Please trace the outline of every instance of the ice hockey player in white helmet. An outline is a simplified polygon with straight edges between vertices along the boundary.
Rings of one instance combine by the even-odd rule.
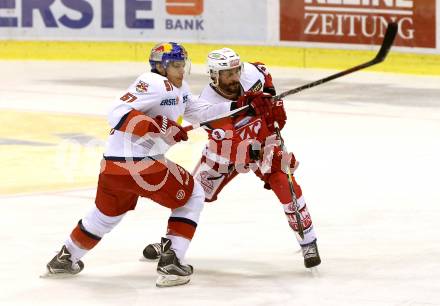
[[[202,186],[205,192],[205,202],[212,202],[216,200],[221,190],[241,172],[245,172],[251,168],[256,175],[264,182],[264,188],[272,190],[277,197],[283,209],[290,227],[294,231],[298,231],[298,221],[295,217],[292,197],[290,193],[288,180],[282,166],[286,160],[293,173],[297,166],[297,162],[293,153],[283,152],[275,140],[275,121],[283,129],[287,119],[282,100],[274,101],[273,96],[277,95],[271,76],[264,64],[259,62],[253,63],[242,62],[238,54],[229,48],[223,48],[209,53],[207,60],[207,69],[212,82],[203,89],[200,97],[205,99],[214,105],[231,101],[236,108],[257,101],[265,101],[260,105],[271,105],[267,109],[261,108],[259,114],[249,112],[220,125],[211,125],[208,130],[209,141],[204,150],[200,161],[193,173],[197,180]],[[310,268],[320,265],[321,261],[318,251],[316,235],[310,215],[301,189],[294,177],[292,177],[304,233],[304,239],[298,241],[302,249],[305,267]],[[144,257],[151,259],[158,258],[160,254],[157,243],[148,245],[144,250]],[[248,148],[240,155],[240,147],[245,142],[249,143]],[[256,151],[251,144],[255,141],[261,145]]]
[[[193,122],[203,121],[216,115],[230,111],[232,105],[231,101],[213,104],[192,95],[187,84],[184,80],[184,73],[188,58],[187,52],[181,44],[171,42],[158,44],[151,50],[149,58],[151,71],[143,73],[130,85],[125,93],[117,100],[108,117],[111,129],[99,176],[95,205],[87,215],[79,221],[65,241],[60,251],[47,265],[47,272],[45,276],[52,277],[76,275],[85,268],[81,258],[99,243],[105,234],[109,233],[122,219],[126,213],[135,209],[139,197],[145,197],[171,210],[166,229],[166,236],[161,239],[160,254],[157,269],[159,276],[156,283],[158,287],[176,286],[188,283],[193,272],[193,266],[184,263],[185,254],[197,227],[205,196],[202,186],[190,173],[164,156],[171,145],[188,139],[187,133],[180,125],[184,117]]]

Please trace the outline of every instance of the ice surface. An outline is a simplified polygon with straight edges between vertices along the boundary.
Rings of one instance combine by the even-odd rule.
[[[155,264],[137,261],[145,245],[158,240],[165,230],[168,210],[144,199],[140,200],[136,211],[128,213],[120,225],[84,258],[85,270],[73,279],[39,279],[46,264],[61,246],[75,224],[94,204],[95,184],[63,190],[58,187],[46,192],[6,193],[0,196],[1,255],[0,260],[0,305],[206,305],[435,306],[440,305],[440,78],[362,72],[303,92],[286,100],[289,121],[283,131],[287,145],[301,163],[296,176],[303,189],[317,231],[322,263],[316,276],[304,268],[295,238],[274,195],[252,174],[242,174],[225,189],[217,202],[206,205],[186,260],[195,266],[195,274],[188,286],[162,289],[155,288]],[[0,62],[0,112],[15,111],[18,124],[38,125],[42,122],[20,122],[20,112],[80,114],[79,118],[104,117],[113,98],[121,93],[145,68],[144,64],[130,63]],[[334,71],[289,69],[273,69],[274,78],[280,92],[326,76]],[[193,167],[203,142],[202,133],[194,133],[192,143],[174,147],[171,155],[189,169]],[[203,67],[196,66],[189,81],[197,94],[207,81]],[[21,159],[33,159],[32,155],[16,156],[17,164],[1,163],[1,171],[13,174]],[[0,147],[5,155],[13,147],[2,142]],[[14,177],[19,187],[26,177]],[[15,135],[0,135],[5,139]]]

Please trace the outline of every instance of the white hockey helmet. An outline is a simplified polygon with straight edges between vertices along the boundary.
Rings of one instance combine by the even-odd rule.
[[[232,69],[238,67],[242,67],[242,63],[239,56],[236,52],[229,48],[224,48],[212,51],[208,54],[207,63],[207,71],[211,78],[217,83],[218,81],[219,71]]]

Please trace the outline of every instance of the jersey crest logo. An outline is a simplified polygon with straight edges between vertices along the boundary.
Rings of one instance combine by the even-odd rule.
[[[140,80],[137,84],[136,87],[136,91],[139,93],[146,93],[148,90],[148,86],[150,86],[146,83]]]

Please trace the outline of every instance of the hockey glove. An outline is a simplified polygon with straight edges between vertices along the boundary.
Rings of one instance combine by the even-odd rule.
[[[266,121],[268,129],[272,133],[275,131],[274,122],[278,122],[280,130],[284,128],[287,118],[286,113],[284,108],[283,101],[281,100],[276,100],[278,101],[273,101],[272,106],[271,113],[271,117],[266,117]]]
[[[261,92],[246,92],[244,95],[240,96],[236,103],[238,108],[246,105],[250,106],[248,113],[251,115],[264,116],[271,116],[272,96],[268,94]]]
[[[158,115],[153,119],[156,123],[152,129],[156,133],[160,133],[161,137],[169,144],[171,145],[181,141],[185,141],[189,139],[186,131],[178,124],[174,121],[164,116]]]

